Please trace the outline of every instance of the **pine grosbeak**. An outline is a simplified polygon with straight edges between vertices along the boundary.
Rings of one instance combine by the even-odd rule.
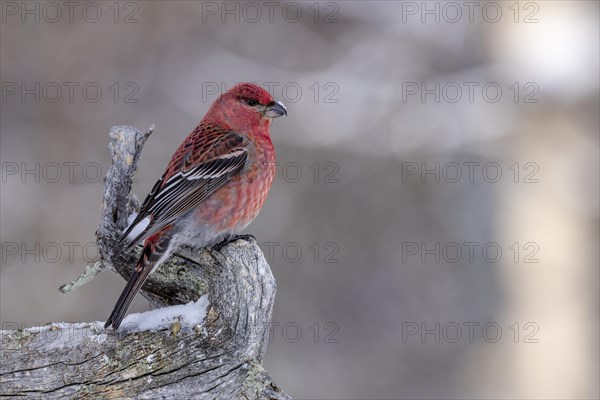
[[[270,137],[269,127],[272,119],[288,113],[281,102],[275,102],[269,92],[254,84],[242,83],[236,85],[216,100],[200,123],[176,150],[164,173],[156,183],[144,202],[138,215],[124,233],[122,241],[134,230],[142,230],[128,244],[128,250],[143,240],[143,251],[130,279],[105,324],[105,328],[112,325],[116,330],[121,323],[133,299],[151,273],[174,251],[181,245],[189,245],[194,247],[209,246],[222,242],[244,229],[258,214],[266,198],[275,176],[275,152]]]

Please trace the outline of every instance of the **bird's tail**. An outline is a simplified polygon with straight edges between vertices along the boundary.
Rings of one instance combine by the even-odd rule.
[[[168,256],[168,252],[170,241],[170,236],[164,235],[160,232],[148,238],[145,242],[143,251],[125,288],[119,298],[111,314],[105,323],[104,327],[107,328],[112,325],[115,330],[118,329],[126,313],[137,293],[141,288],[148,277],[161,262],[164,256]]]

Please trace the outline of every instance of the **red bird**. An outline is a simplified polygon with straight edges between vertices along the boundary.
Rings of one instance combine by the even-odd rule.
[[[123,234],[122,241],[136,228],[142,230],[128,245],[128,250],[144,239],[144,248],[133,273],[105,325],[118,329],[133,299],[151,273],[174,251],[181,245],[185,244],[197,247],[214,245],[228,239],[242,230],[257,216],[267,196],[275,175],[275,152],[270,137],[269,127],[272,119],[288,113],[282,103],[274,101],[268,91],[254,84],[242,83],[233,87],[216,100],[200,123],[177,149],[163,174],[144,201],[139,214]]]

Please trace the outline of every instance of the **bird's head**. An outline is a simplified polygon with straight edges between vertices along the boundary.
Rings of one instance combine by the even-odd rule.
[[[207,115],[212,119],[227,125],[233,130],[239,132],[244,132],[260,127],[264,127],[268,128],[272,119],[288,114],[284,104],[274,100],[270,93],[262,87],[252,83],[239,83],[226,92],[221,95],[213,104]]]

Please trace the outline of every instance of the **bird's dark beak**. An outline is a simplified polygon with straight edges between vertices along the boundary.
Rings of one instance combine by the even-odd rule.
[[[287,110],[283,103],[278,101],[279,102],[272,101],[266,105],[264,113],[264,116],[270,118],[276,118],[284,115],[287,116]]]

